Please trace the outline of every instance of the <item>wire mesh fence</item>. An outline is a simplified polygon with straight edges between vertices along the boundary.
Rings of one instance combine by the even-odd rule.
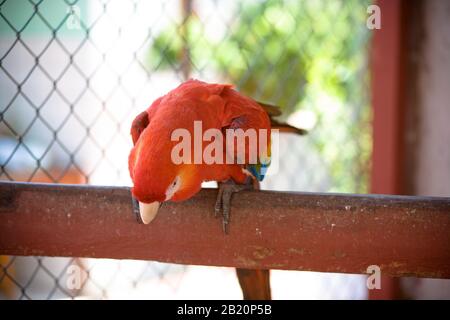
[[[278,105],[284,110],[283,119],[312,131],[308,137],[282,136],[279,143],[279,170],[264,181],[262,188],[280,190],[366,192],[371,133],[369,127],[367,52],[369,33],[365,26],[366,12],[369,1],[238,1],[49,1],[6,1],[0,2],[0,179],[18,181],[128,185],[127,154],[131,147],[129,132],[131,121],[156,98],[190,77],[209,81],[234,83],[240,91],[259,100]],[[1,256],[0,297],[16,299],[92,298],[240,298],[241,294],[232,269],[172,265],[153,262],[37,257],[11,257]],[[312,273],[274,271],[272,285],[275,298],[365,298],[365,277],[353,275],[323,275]],[[73,265],[81,268],[86,276],[78,289],[69,289],[67,283]]]

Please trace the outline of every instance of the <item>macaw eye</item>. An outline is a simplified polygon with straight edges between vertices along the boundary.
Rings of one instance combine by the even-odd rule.
[[[175,193],[177,192],[180,187],[180,180],[181,180],[179,176],[177,176],[169,186],[166,191],[165,196],[166,194],[166,200],[170,200]]]
[[[178,175],[174,180],[171,185],[172,188],[176,186],[179,182],[180,179]]]

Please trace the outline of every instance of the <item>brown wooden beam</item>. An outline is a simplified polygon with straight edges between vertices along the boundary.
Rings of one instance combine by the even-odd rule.
[[[347,273],[365,273],[368,266],[374,264],[379,265],[383,273],[395,276],[408,276],[450,278],[450,198],[410,197],[401,196],[329,194],[252,191],[236,194],[233,200],[230,231],[229,235],[223,234],[221,222],[213,216],[216,190],[205,189],[192,199],[182,203],[168,203],[163,205],[155,221],[148,225],[139,224],[133,212],[129,188],[17,183],[0,182],[0,255],[32,255],[154,260],[174,263],[252,268],[300,270]]]

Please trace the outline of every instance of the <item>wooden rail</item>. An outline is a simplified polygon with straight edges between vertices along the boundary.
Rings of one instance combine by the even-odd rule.
[[[149,225],[139,224],[133,210],[129,188],[17,183],[0,182],[0,255],[33,255],[155,260],[174,263],[252,268],[303,270],[346,273],[365,273],[368,265],[379,265],[383,273],[395,276],[450,278],[450,198],[302,193],[258,191],[244,192],[234,195],[229,235],[222,233],[221,221],[213,217],[216,190],[206,189],[187,202],[164,204],[154,222]]]

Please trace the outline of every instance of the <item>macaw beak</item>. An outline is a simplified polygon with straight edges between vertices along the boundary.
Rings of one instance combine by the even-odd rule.
[[[158,212],[160,205],[161,204],[157,201],[150,203],[145,203],[139,202],[139,210],[141,221],[145,224],[149,224],[156,216]]]

